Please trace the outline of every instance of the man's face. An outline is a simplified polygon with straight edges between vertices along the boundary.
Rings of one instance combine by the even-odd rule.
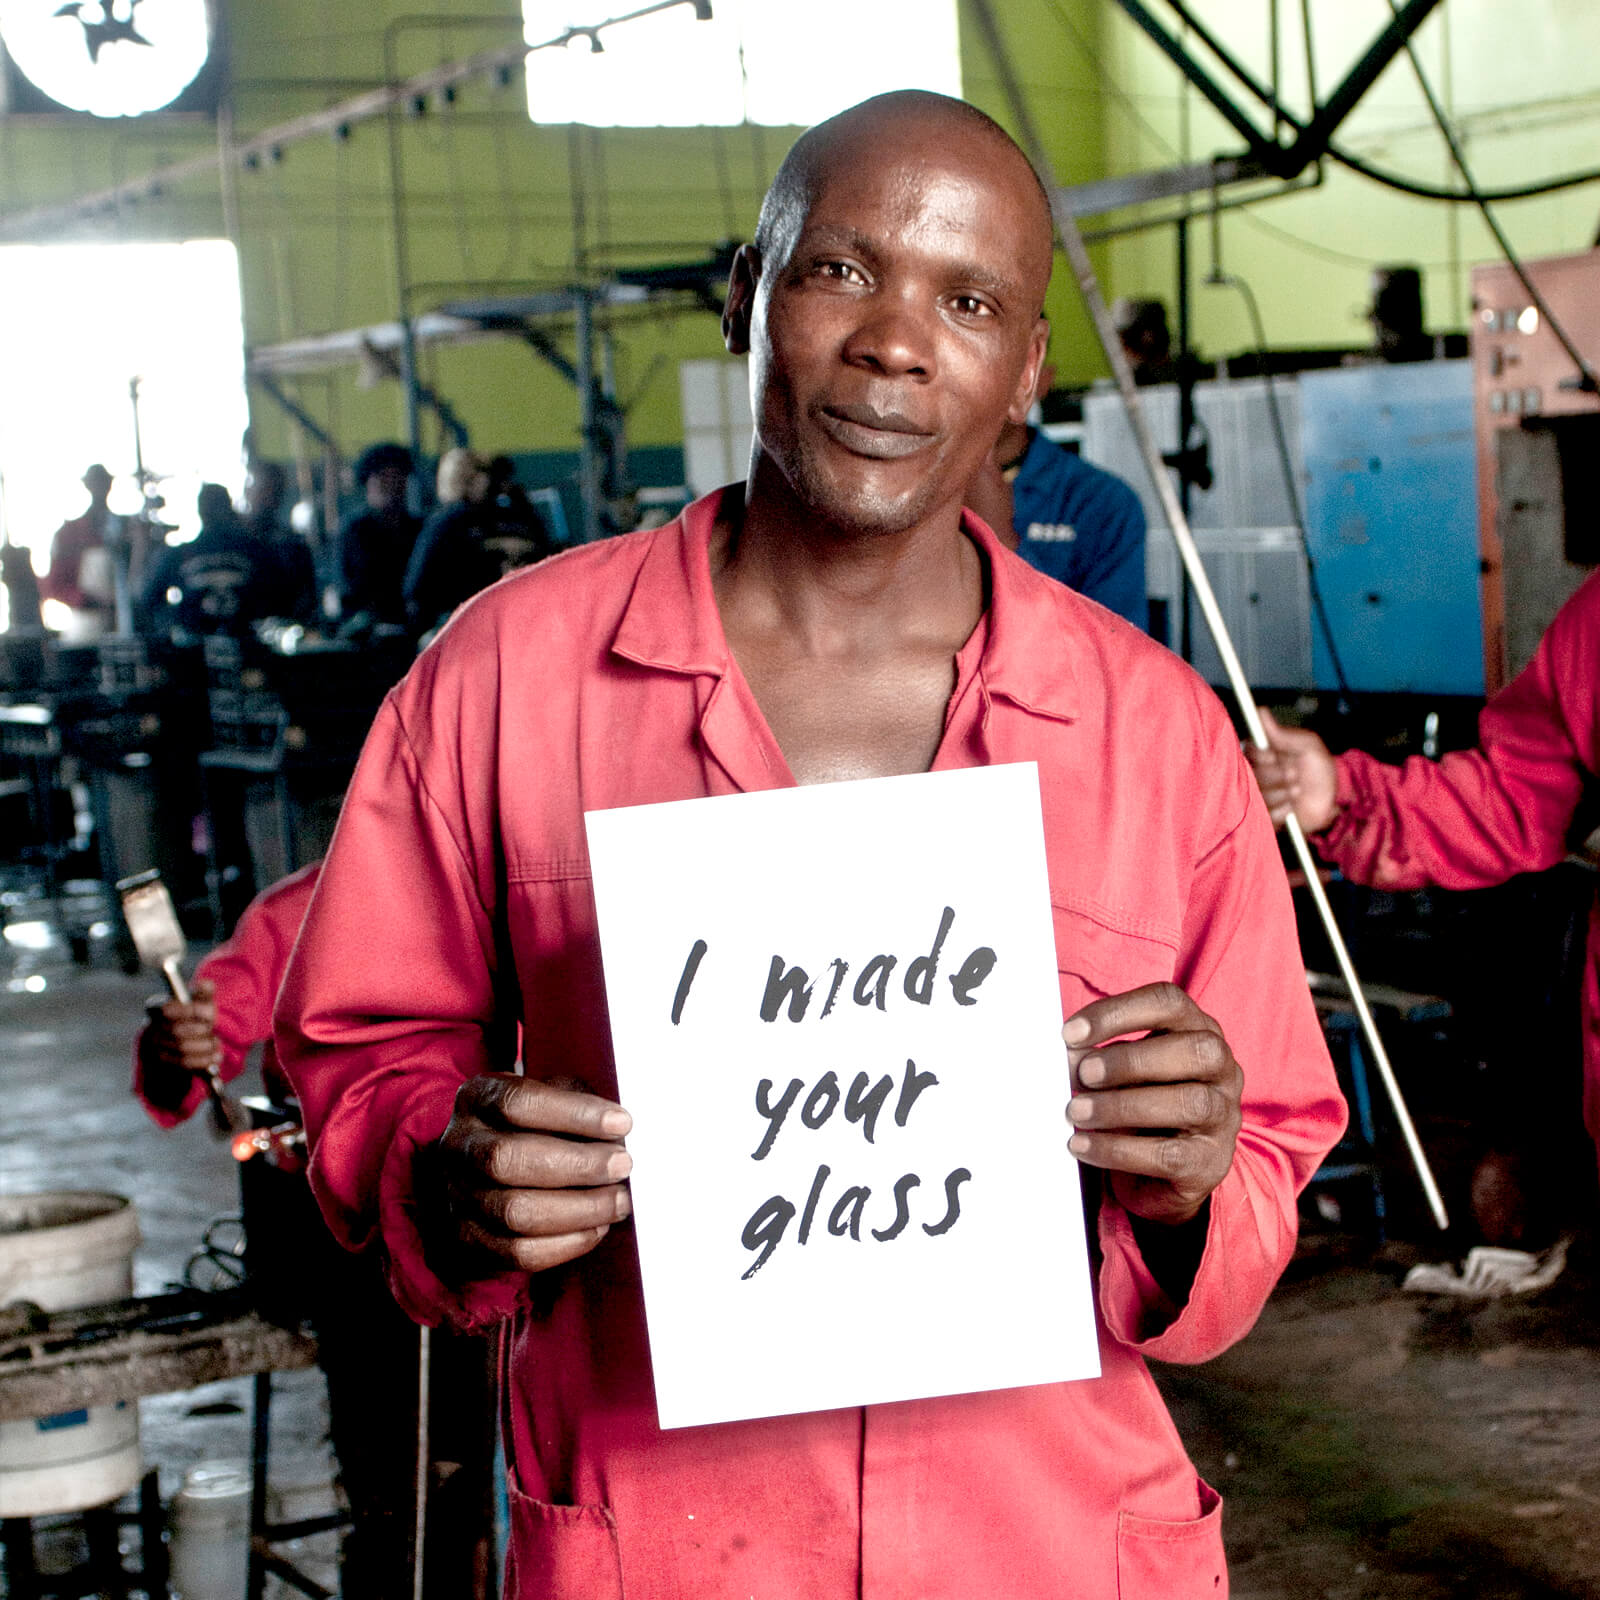
[[[381,513],[389,513],[404,508],[408,475],[400,467],[388,466],[375,472],[367,479],[366,496],[369,508]]]
[[[960,499],[1009,415],[1020,421],[1030,403],[1045,336],[1038,312],[1051,261],[1031,176],[995,142],[947,120],[929,126],[911,120],[871,127],[824,163],[788,259],[764,262],[751,250],[735,270],[727,323],[730,349],[749,348],[759,451],[776,466],[803,505],[837,528],[862,533],[904,531]]]

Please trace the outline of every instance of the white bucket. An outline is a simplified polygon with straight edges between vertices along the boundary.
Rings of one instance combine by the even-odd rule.
[[[177,1600],[243,1600],[247,1588],[251,1475],[245,1462],[204,1462],[188,1471],[171,1510],[170,1587]]]
[[[132,1292],[132,1254],[140,1239],[135,1208],[127,1198],[102,1192],[61,1192],[0,1196],[0,1306],[25,1300],[53,1312],[128,1297]],[[120,1402],[33,1420],[0,1422],[0,1518],[21,1518],[76,1511],[113,1501],[138,1484],[141,1474],[137,1405]]]

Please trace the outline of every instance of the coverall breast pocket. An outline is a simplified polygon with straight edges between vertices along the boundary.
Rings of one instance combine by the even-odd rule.
[[[1117,1536],[1118,1600],[1226,1600],[1229,1588],[1221,1527],[1223,1501],[1218,1493],[1202,1480],[1197,1480],[1202,1514],[1197,1519],[1173,1522],[1140,1517],[1126,1511],[1119,1512]]]
[[[1176,964],[1175,948],[1159,938],[1115,930],[1096,918],[1056,903],[1052,909],[1064,1019],[1096,1000],[1173,978]]]
[[[606,1507],[591,1505],[555,1505],[533,1499],[508,1484],[512,1533],[506,1571],[506,1600],[625,1600],[614,1517]]]

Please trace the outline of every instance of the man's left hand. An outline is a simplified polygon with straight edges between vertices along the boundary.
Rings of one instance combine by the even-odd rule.
[[[1068,1020],[1063,1029],[1075,1090],[1066,1112],[1074,1130],[1068,1148],[1082,1162],[1107,1170],[1116,1200],[1135,1217],[1172,1226],[1192,1220],[1230,1170],[1241,1119],[1242,1073],[1219,1027],[1176,984],[1158,983],[1091,1003]]]

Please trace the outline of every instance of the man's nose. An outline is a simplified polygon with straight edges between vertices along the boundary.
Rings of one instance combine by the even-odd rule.
[[[932,309],[925,309],[910,294],[875,295],[865,308],[861,319],[846,341],[843,354],[848,362],[888,376],[930,379],[936,371],[935,334]]]

